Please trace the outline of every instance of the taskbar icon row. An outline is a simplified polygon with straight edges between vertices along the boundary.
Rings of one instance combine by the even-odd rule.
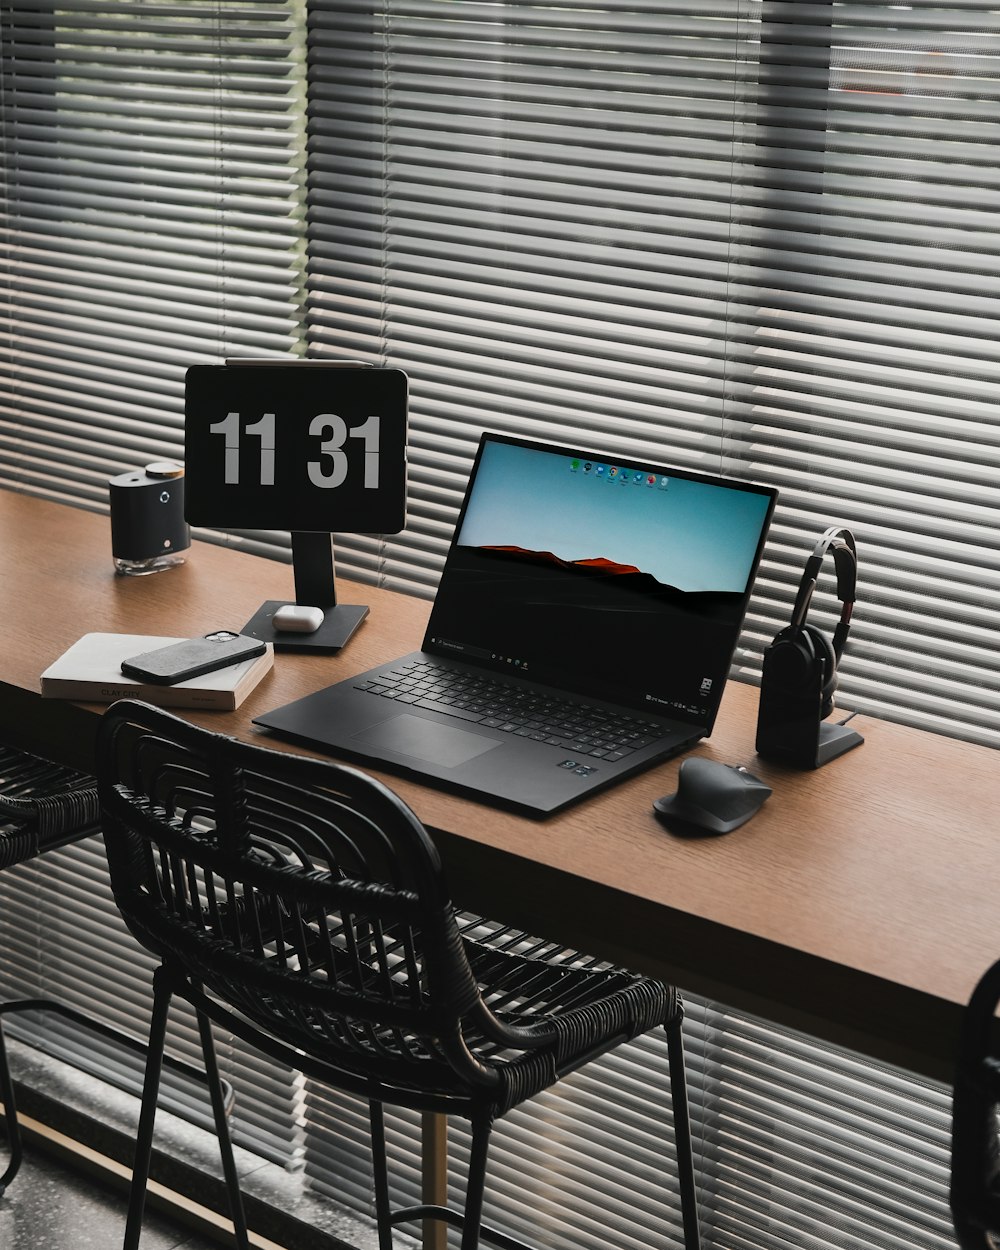
[[[642,486],[664,490],[668,488],[670,480],[668,476],[602,462],[576,459],[570,459],[569,465],[572,472],[613,483]]]

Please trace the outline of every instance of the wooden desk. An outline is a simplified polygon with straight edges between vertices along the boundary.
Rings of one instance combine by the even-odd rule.
[[[867,743],[819,772],[798,773],[766,765],[755,757],[756,689],[730,682],[715,733],[697,752],[754,768],[776,791],[752,822],[723,838],[685,842],[666,834],[651,814],[652,799],[674,789],[679,760],[670,762],[545,822],[533,822],[381,773],[436,834],[456,898],[481,910],[675,981],[679,986],[947,1081],[960,1012],[979,974],[1000,954],[1000,772],[996,752],[865,717],[855,720]],[[96,630],[185,636],[243,624],[266,598],[293,597],[291,567],[198,542],[183,567],[146,578],[117,578],[112,571],[108,518],[0,490],[0,581],[6,616],[0,674],[0,737],[89,768],[98,708],[39,698],[38,674],[82,633]],[[340,583],[343,601],[371,604],[371,616],[340,657],[277,656],[275,668],[237,713],[191,713],[192,719],[245,739],[269,740],[250,726],[251,716],[418,646],[430,605],[389,591]]]

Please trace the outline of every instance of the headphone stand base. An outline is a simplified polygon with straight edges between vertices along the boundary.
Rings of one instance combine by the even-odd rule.
[[[818,768],[835,759],[864,742],[863,736],[845,725],[820,723],[818,727],[819,731],[814,768]]]
[[[821,718],[821,698],[818,682],[808,697],[790,699],[774,693],[766,684],[761,689],[755,749],[762,758],[794,768],[813,770],[823,766],[863,743],[863,736],[845,723],[828,723]]]

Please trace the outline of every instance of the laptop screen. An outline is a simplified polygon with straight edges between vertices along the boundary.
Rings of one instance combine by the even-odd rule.
[[[484,434],[428,626],[424,648],[564,689],[710,728],[723,690],[777,494],[769,488],[632,461],[614,460],[530,442]]]

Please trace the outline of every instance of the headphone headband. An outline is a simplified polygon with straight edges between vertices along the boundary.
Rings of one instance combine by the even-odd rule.
[[[851,530],[838,526],[832,526],[823,533],[806,563],[792,612],[791,626],[800,628],[804,625],[825,553],[831,550],[835,561],[837,582],[837,595],[843,606],[840,619],[834,633],[833,644],[835,655],[839,661],[846,640],[856,595],[857,559],[855,539]]]

